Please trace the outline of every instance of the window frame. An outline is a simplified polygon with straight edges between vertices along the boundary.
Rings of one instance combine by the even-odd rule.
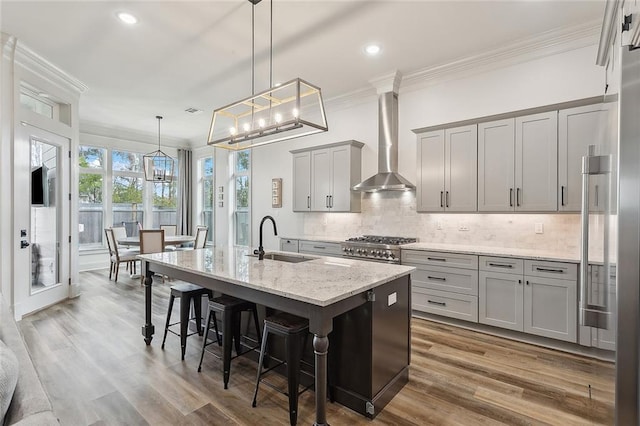
[[[233,205],[233,240],[235,246],[248,247],[251,245],[251,234],[252,230],[251,223],[251,190],[252,150],[250,149],[239,151],[234,151],[232,157],[233,162],[232,167]],[[239,210],[238,208],[237,189],[237,180],[241,177],[247,177],[247,205],[246,209]],[[240,244],[239,237],[239,220],[238,218],[241,213],[247,216],[246,240],[246,244]],[[246,170],[238,170],[238,155],[245,152],[248,154],[248,166]]]

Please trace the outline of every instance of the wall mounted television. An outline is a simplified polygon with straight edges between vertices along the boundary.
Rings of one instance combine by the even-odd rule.
[[[49,193],[48,170],[46,166],[39,166],[31,170],[31,206],[49,206]]]

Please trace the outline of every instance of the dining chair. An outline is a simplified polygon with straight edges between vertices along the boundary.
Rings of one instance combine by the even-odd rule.
[[[144,254],[159,253],[164,251],[164,240],[165,230],[161,229],[154,229],[144,230],[144,229],[139,231],[140,245],[140,254]],[[144,269],[141,264],[141,284],[143,284],[145,276]],[[164,281],[164,275],[163,277],[163,283]]]
[[[134,237],[139,235],[138,232],[143,229],[142,228],[142,224],[138,221],[122,221],[122,225],[126,230],[127,236]]]
[[[177,225],[160,225],[160,229],[164,230],[165,232],[165,237],[173,236],[177,235]],[[166,251],[173,251],[177,249],[177,245],[166,245],[165,248]]]
[[[114,281],[117,282],[120,263],[127,263],[131,268],[133,273],[135,270],[136,256],[141,253],[137,250],[120,250],[118,247],[113,228],[107,228],[105,231],[106,238],[110,256],[110,270],[109,281],[115,273]]]
[[[194,245],[194,249],[197,249],[204,248],[206,244],[206,242],[208,231],[208,227],[204,226],[198,226],[196,230],[196,237]]]
[[[165,237],[178,235],[177,234],[177,225],[160,225],[160,229],[161,229],[165,231]]]

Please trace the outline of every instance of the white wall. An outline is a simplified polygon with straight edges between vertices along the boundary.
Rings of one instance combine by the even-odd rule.
[[[399,104],[399,172],[411,181],[416,183],[416,136],[411,130],[419,128],[602,95],[604,88],[604,69],[595,65],[596,46],[594,45],[464,77],[448,76],[447,80],[431,84],[426,82],[419,88],[400,89]],[[377,99],[374,95],[360,99],[356,105],[340,109],[327,105],[329,131],[323,134],[255,148],[252,155],[252,245],[257,247],[259,219],[268,214],[275,217],[280,235],[294,237],[313,233],[317,236],[343,236],[343,232],[356,233],[398,234],[430,238],[431,230],[424,229],[424,222],[432,222],[429,214],[415,213],[415,192],[402,199],[400,194],[388,193],[377,201],[366,203],[361,214],[346,214],[292,213],[292,159],[288,150],[351,139],[365,142],[362,153],[362,179],[377,172]],[[272,210],[270,199],[271,178],[283,177],[283,208]],[[397,204],[408,204],[390,224],[370,216],[386,212],[393,212]],[[458,215],[437,215],[446,229],[457,229]],[[270,249],[278,249],[278,239],[272,236],[270,228],[265,231],[264,246]],[[577,228],[568,216],[557,221],[560,227],[570,233]],[[501,244],[500,233],[485,229],[487,235],[494,235],[494,244]],[[509,242],[520,240],[518,232],[528,227],[518,226],[515,234],[508,237]],[[491,222],[497,228],[502,227],[505,219],[497,219]],[[543,220],[548,215],[541,215],[537,220]]]

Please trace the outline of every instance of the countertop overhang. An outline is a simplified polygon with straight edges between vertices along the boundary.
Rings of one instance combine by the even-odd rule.
[[[407,275],[414,271],[414,267],[362,261],[354,259],[295,254],[270,250],[269,253],[278,253],[303,257],[311,260],[298,263],[293,263],[268,259],[260,260],[250,255],[251,251],[246,248],[222,247],[208,248],[141,255],[137,257],[152,264],[166,265],[176,269],[262,291],[319,306],[327,306],[356,294],[359,294],[400,277]]]

